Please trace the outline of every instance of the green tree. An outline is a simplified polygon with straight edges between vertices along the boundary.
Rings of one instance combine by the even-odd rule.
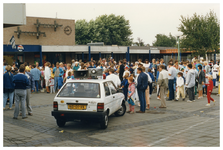
[[[84,20],[78,20],[75,27],[76,33],[75,37],[77,45],[78,44],[82,44],[84,45],[92,41],[93,42],[104,42],[105,45],[111,45],[130,46],[132,43],[132,37],[131,39],[132,32],[130,28],[129,21],[125,20],[124,16],[116,16],[112,14],[108,16],[107,15],[103,15],[98,17],[94,20],[89,21],[91,22],[87,22]]]
[[[176,37],[172,36],[170,32],[169,35],[170,36],[167,36],[163,34],[158,34],[155,36],[156,40],[157,41],[153,42],[153,46],[168,47],[172,47],[176,46]]]
[[[205,56],[205,54],[210,53],[219,53],[220,43],[220,25],[219,21],[216,16],[216,14],[212,11],[210,11],[210,12],[206,14],[206,16],[201,15],[201,16],[196,14],[196,13],[191,17],[185,17],[181,16],[181,20],[180,18],[181,23],[179,27],[178,26],[178,30],[182,32],[183,34],[180,45],[182,49],[183,48],[188,51],[192,51],[193,55],[198,55]]]

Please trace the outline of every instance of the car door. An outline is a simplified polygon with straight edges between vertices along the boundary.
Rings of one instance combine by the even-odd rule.
[[[102,85],[104,85],[105,101],[104,99],[105,103],[106,106],[104,107],[107,108],[108,107],[110,111],[110,114],[109,115],[113,113],[114,110],[112,104],[113,106],[113,96],[112,96],[110,88],[108,82],[106,82]]]
[[[114,112],[117,111],[120,106],[119,101],[118,95],[117,94],[117,90],[113,82],[109,81],[108,83],[109,87],[111,90],[111,92],[113,100],[113,105],[112,103],[113,109],[114,111],[112,112]]]

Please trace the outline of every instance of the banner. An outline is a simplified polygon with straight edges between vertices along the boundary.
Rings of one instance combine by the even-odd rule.
[[[12,44],[12,49],[16,49],[15,39],[13,35],[10,40],[11,46]]]

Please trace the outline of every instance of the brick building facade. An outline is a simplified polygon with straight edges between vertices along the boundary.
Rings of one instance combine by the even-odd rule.
[[[49,56],[43,55],[41,49],[42,45],[56,45],[60,46],[65,45],[71,46],[75,45],[75,20],[60,19],[54,18],[29,17],[26,17],[26,25],[16,27],[12,27],[4,28],[3,31],[3,44],[4,58],[10,65],[13,61],[14,58],[17,62],[17,58],[20,63],[25,62],[32,64],[36,61],[41,61],[42,58],[43,61],[49,57],[54,57],[60,55],[60,54],[51,53]],[[21,45],[24,47],[24,51],[20,52],[16,49],[12,49],[12,47],[9,41],[13,35],[14,35],[16,46]],[[65,59],[70,60],[71,60],[70,56],[65,54],[64,55],[63,62]],[[41,31],[39,32],[43,33],[45,32],[45,36],[44,38],[44,34],[40,34],[38,38],[37,37],[37,31]],[[18,38],[18,33],[14,33],[20,30],[22,32]],[[32,51],[38,47],[39,51]],[[58,26],[55,29],[55,25],[60,25]]]

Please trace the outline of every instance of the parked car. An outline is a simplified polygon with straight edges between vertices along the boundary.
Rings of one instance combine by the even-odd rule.
[[[63,127],[66,122],[76,120],[93,120],[99,122],[102,129],[106,129],[108,125],[109,119],[108,117],[113,114],[117,116],[123,116],[126,111],[126,107],[124,98],[124,94],[117,88],[112,81],[108,80],[95,80],[89,79],[91,80],[71,80],[64,84],[62,88],[59,90],[54,99],[53,106],[52,116],[55,116],[56,122],[59,127]]]

